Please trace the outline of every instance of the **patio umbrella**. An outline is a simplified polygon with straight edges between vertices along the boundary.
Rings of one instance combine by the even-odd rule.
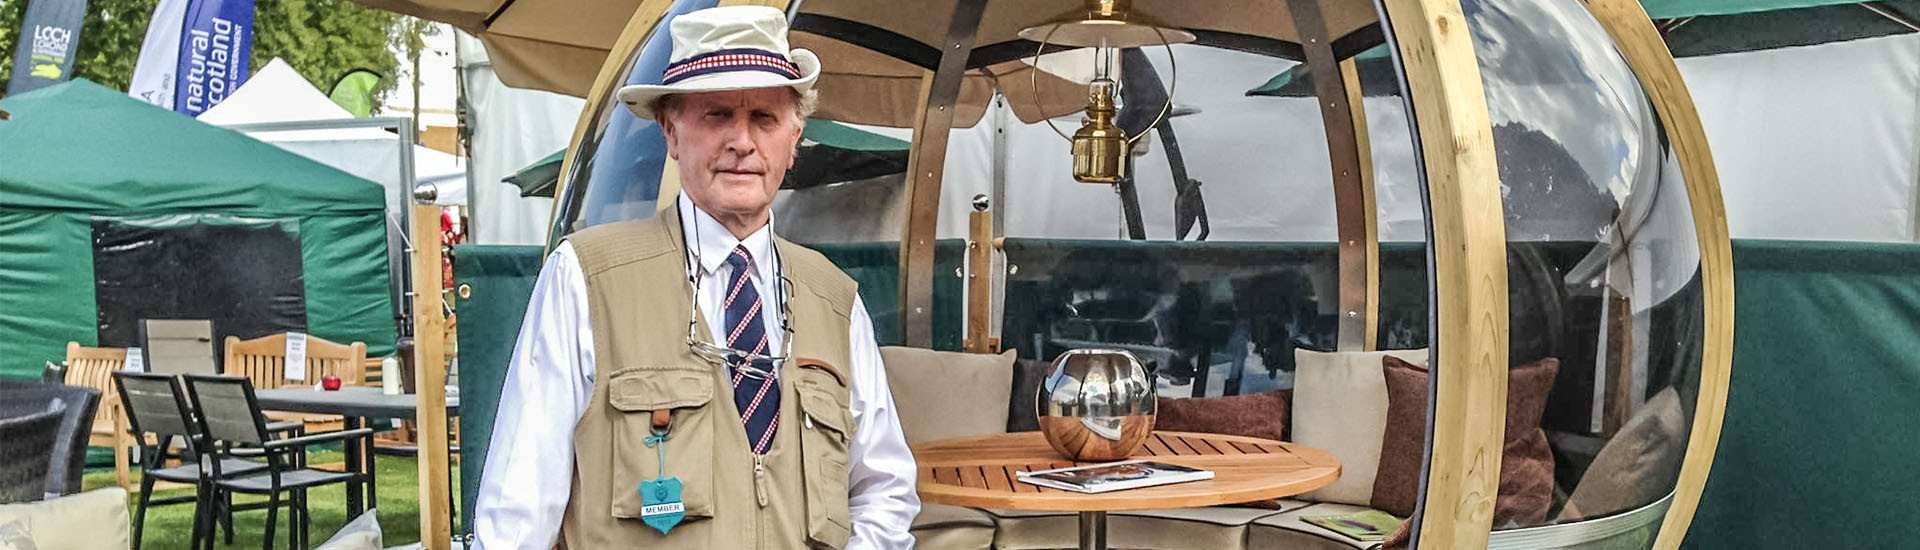
[[[1365,51],[1353,57],[1359,74],[1363,96],[1374,97],[1399,95],[1399,91],[1390,53],[1385,44]],[[1260,86],[1246,92],[1246,96],[1303,97],[1316,97],[1316,92],[1313,86],[1312,74],[1307,64],[1301,63],[1273,77]]]
[[[522,190],[521,197],[552,197],[566,149],[562,148],[502,179]]]
[[[905,172],[910,143],[905,141],[829,121],[807,120],[799,152],[782,185],[785,189],[800,189],[827,184]],[[553,197],[565,151],[559,150],[525,167],[502,180],[520,188],[523,196]]]

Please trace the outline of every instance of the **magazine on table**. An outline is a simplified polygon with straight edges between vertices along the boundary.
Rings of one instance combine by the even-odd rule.
[[[1066,490],[1087,493],[1096,493],[1209,479],[1215,476],[1211,471],[1145,460],[1130,460],[1116,462],[1029,472],[1019,472],[1017,477],[1020,482]]]

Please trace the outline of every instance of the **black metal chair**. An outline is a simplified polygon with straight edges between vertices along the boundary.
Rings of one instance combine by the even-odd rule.
[[[222,476],[238,476],[257,473],[266,469],[268,465],[215,453],[193,418],[194,414],[178,378],[171,375],[115,371],[114,376],[132,430],[143,443],[139,500],[133,521],[132,548],[138,550],[141,544],[145,513],[151,506],[192,502],[196,505],[192,542],[198,548],[204,539],[209,545],[213,537],[212,524],[215,519],[224,519],[230,535],[232,507],[212,482]],[[158,481],[192,484],[196,489],[193,496],[153,500],[152,493]],[[179,466],[167,467],[168,460],[179,458]],[[180,454],[174,454],[176,440],[180,443]],[[154,444],[145,445],[149,435]],[[202,469],[201,462],[206,462],[210,467]]]
[[[64,402],[56,398],[33,400],[11,400],[0,403],[0,503],[30,502],[40,500],[44,497],[47,473],[55,440],[66,406]]]
[[[365,482],[361,472],[332,472],[301,467],[306,447],[318,443],[340,442],[353,438],[370,438],[373,430],[364,428],[320,433],[282,439],[273,438],[250,381],[244,376],[185,375],[190,396],[202,430],[212,442],[239,447],[255,447],[262,450],[268,465],[263,473],[241,478],[223,477],[220,465],[213,462],[214,483],[221,491],[268,495],[267,517],[262,550],[270,550],[275,539],[276,515],[285,492],[289,509],[289,548],[307,548],[311,520],[307,507],[307,489],[328,484]]]
[[[57,363],[50,361],[46,361],[41,376],[41,382],[58,383],[64,384],[67,370],[67,365],[63,363]]]
[[[0,402],[41,402],[57,399],[66,404],[58,429],[46,475],[44,496],[49,498],[78,493],[85,464],[85,454],[96,410],[101,398],[100,392],[91,388],[52,383],[10,380],[0,380]]]

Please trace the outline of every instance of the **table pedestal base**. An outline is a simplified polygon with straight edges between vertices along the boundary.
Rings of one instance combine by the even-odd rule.
[[[1107,513],[1103,511],[1086,511],[1079,513],[1079,549],[1084,550],[1108,550],[1107,533]]]

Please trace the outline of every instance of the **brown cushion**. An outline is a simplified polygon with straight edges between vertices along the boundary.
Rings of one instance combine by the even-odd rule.
[[[1574,489],[1557,519],[1563,522],[1606,516],[1651,504],[1673,490],[1684,457],[1689,428],[1678,393],[1669,387],[1647,402],[1599,452]]]
[[[1541,525],[1552,502],[1554,460],[1540,421],[1559,363],[1554,357],[1509,369],[1506,423],[1498,493],[1493,520],[1493,528]],[[1388,424],[1370,506],[1403,517],[1410,515],[1417,505],[1428,403],[1429,376],[1425,368],[1388,356],[1383,361],[1389,399]]]
[[[1051,370],[1051,363],[1035,359],[1023,359],[1015,361],[1012,393],[1010,397],[1007,432],[1038,431],[1037,408],[1037,393],[1042,382]]]
[[[1285,441],[1290,390],[1278,390],[1266,393],[1208,398],[1158,398],[1155,430],[1194,432],[1233,435]]]
[[[995,355],[936,351],[916,348],[887,346],[880,348],[896,410],[907,443],[911,445],[948,438],[1003,433],[1007,422],[1007,410],[997,405],[1008,401],[1012,385],[1014,350]]]

